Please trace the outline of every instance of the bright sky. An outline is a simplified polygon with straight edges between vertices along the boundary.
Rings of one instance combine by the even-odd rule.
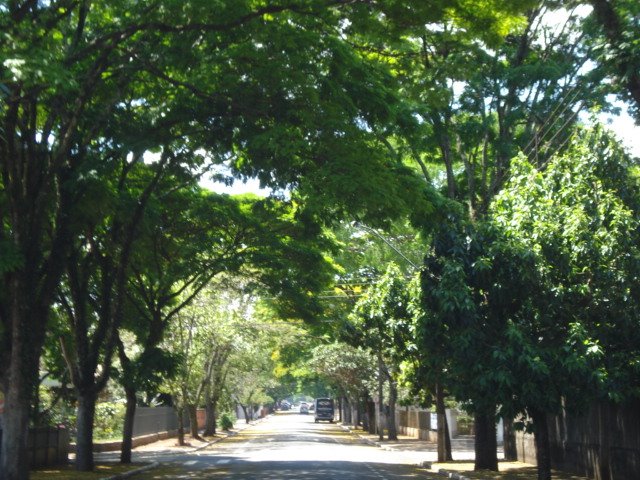
[[[253,193],[260,195],[267,196],[271,190],[261,189],[257,179],[250,179],[246,182],[237,179],[231,186],[219,183],[215,183],[208,179],[203,179],[200,183],[200,185],[210,190],[220,193],[234,194]]]
[[[618,116],[601,114],[600,120],[607,125],[609,129],[613,131],[623,144],[628,148],[630,153],[635,157],[640,158],[640,126],[636,125],[631,117],[624,111]]]

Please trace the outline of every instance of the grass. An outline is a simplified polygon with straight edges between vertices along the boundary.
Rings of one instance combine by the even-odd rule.
[[[106,463],[95,464],[94,470],[90,472],[81,472],[76,470],[74,465],[52,466],[38,468],[30,471],[30,480],[96,480],[127,472],[138,468],[145,465],[140,463],[134,464]]]
[[[163,465],[159,467],[135,476],[135,480],[174,480],[180,478],[195,478],[204,472],[192,472],[190,473],[186,471],[184,466]]]
[[[466,477],[475,480],[537,480],[537,468],[531,465],[519,462],[499,462],[499,472],[487,471],[473,471],[474,466],[473,462],[447,462],[445,463],[433,463],[431,467],[432,472],[441,469],[452,471],[463,472]],[[588,480],[587,477],[565,473],[565,472],[552,471],[552,478],[555,480]]]

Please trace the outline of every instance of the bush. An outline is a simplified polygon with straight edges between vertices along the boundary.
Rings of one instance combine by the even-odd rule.
[[[220,417],[219,420],[219,427],[223,430],[227,431],[234,427],[233,426],[235,421],[235,416],[229,413],[224,412]]]
[[[464,411],[463,411],[458,414],[457,422],[458,434],[461,435],[474,435],[474,421],[473,417]]]
[[[94,439],[105,439],[120,438],[122,431],[124,422],[125,406],[119,403],[105,402],[96,405],[94,424]]]

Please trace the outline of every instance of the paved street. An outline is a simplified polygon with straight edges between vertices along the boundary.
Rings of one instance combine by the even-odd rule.
[[[158,468],[135,477],[143,480],[177,478],[202,479],[324,479],[366,479],[379,480],[390,479],[431,478],[425,470],[409,463],[405,456],[370,445],[335,424],[314,423],[312,415],[291,413],[272,416],[206,449],[188,454],[167,454],[154,458],[163,464]]]

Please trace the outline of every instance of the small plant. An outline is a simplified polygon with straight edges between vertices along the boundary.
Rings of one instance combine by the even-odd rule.
[[[227,431],[233,428],[235,418],[232,414],[224,412],[220,417],[219,420],[219,425],[222,430]]]

